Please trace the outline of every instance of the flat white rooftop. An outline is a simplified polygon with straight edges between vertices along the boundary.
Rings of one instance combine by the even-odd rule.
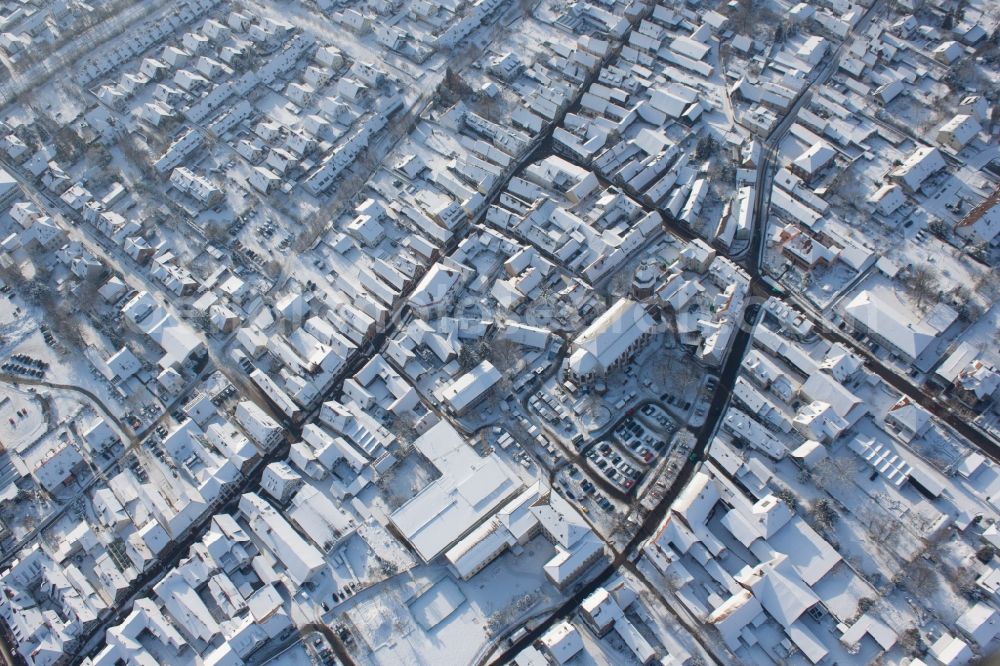
[[[522,488],[522,483],[496,455],[481,457],[449,423],[442,421],[418,438],[414,446],[440,470],[441,476],[393,513],[389,518],[401,535],[405,537],[425,561],[431,561],[495,513],[498,508]]]

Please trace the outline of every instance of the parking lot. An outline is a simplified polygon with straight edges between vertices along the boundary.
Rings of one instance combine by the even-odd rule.
[[[680,412],[686,412],[691,406],[691,401],[684,400],[683,396],[677,396],[670,392],[665,392],[660,396],[660,400],[671,406]]]
[[[587,479],[578,466],[573,465],[568,467],[567,473],[570,480],[562,479],[559,482],[568,498],[579,502],[582,508],[586,511],[587,509],[585,500],[590,499],[599,508],[607,513],[613,512],[615,506],[607,496],[602,494],[594,483]]]
[[[676,424],[662,407],[654,403],[647,403],[621,420],[612,430],[610,435],[594,444],[586,454],[587,464],[627,494],[637,487],[650,467],[666,452],[670,441],[677,428]]]
[[[682,395],[675,395],[669,391],[662,394],[659,399],[666,405],[685,415],[689,427],[700,427],[704,422],[714,393],[718,386],[718,378],[713,375],[708,375],[693,397],[693,402]]]

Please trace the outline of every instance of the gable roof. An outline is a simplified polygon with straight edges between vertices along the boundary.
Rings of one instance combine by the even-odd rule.
[[[911,359],[916,359],[935,337],[929,328],[921,323],[913,321],[912,314],[905,311],[898,302],[894,303],[871,291],[862,291],[845,308],[847,313],[857,321]]]

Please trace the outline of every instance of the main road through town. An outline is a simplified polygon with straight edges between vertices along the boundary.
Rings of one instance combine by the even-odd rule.
[[[504,649],[486,657],[493,664],[504,664],[536,640],[555,623],[570,616],[587,596],[618,574],[621,568],[635,559],[642,544],[652,536],[674,502],[697,470],[725,412],[745,354],[750,344],[754,321],[758,313],[756,307],[735,335],[721,372],[704,424],[696,432],[696,442],[690,455],[654,510],[647,513],[632,539],[602,570],[576,589],[572,595],[546,619],[519,636]],[[768,194],[778,147],[792,125],[799,109],[808,101],[813,86],[825,82],[836,69],[848,42],[856,31],[861,31],[878,12],[884,0],[875,0],[847,39],[833,52],[820,71],[803,89],[766,138],[757,172],[757,198],[753,213],[753,234],[749,248],[741,260],[751,279],[751,293],[761,298],[779,292],[761,279],[761,268],[767,228]],[[667,219],[667,227],[684,240],[693,240],[691,232]]]

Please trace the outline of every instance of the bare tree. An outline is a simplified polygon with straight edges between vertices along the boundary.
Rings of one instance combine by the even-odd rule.
[[[674,358],[667,354],[657,354],[652,360],[650,371],[652,379],[659,386],[668,386],[672,381],[674,376],[675,368],[678,364]]]
[[[818,462],[812,472],[814,482],[821,488],[828,488],[834,483],[849,483],[853,481],[854,476],[857,472],[859,464],[856,458],[850,457],[846,458],[830,456]]]
[[[219,245],[225,244],[229,239],[230,235],[226,224],[218,219],[210,222],[205,226],[204,233],[206,239],[210,242]]]
[[[798,505],[798,496],[790,487],[784,486],[775,493],[776,497],[782,501],[793,511],[795,510]]]
[[[480,363],[482,359],[479,346],[470,342],[461,344],[458,355],[458,361],[460,368],[464,371],[468,371]]]
[[[627,537],[632,534],[633,524],[630,516],[622,512],[616,512],[616,513],[612,520],[612,534],[621,535]]]
[[[936,271],[926,263],[922,263],[914,266],[911,270],[908,280],[908,284],[911,291],[916,300],[918,307],[923,308],[926,303],[936,297],[938,289],[938,277]]]
[[[752,28],[753,24],[752,16],[754,7],[752,0],[739,0],[736,4],[734,9],[730,15],[731,26],[737,31],[743,33],[749,32]]]
[[[98,302],[100,279],[85,279],[75,289],[74,296],[77,307],[82,311],[89,312],[93,312]]]
[[[450,106],[463,99],[472,95],[473,90],[466,80],[454,69],[450,66],[446,68],[445,74],[437,89],[437,95],[441,102],[446,106]]]
[[[80,320],[75,310],[77,306],[76,299],[70,299],[66,298],[51,286],[50,276],[48,272],[39,270],[33,279],[25,283],[23,292],[25,299],[40,307],[45,314],[45,321],[51,328],[54,334],[63,344],[72,349],[82,349],[85,345]]]
[[[982,274],[976,279],[973,287],[976,292],[988,301],[996,300],[1000,293],[1000,285],[998,285],[993,272],[987,272]]]
[[[499,123],[502,122],[505,116],[504,110],[501,104],[502,100],[499,95],[492,97],[484,93],[479,93],[471,107],[474,111],[488,120]]]
[[[612,297],[611,301],[627,296],[629,293],[632,282],[632,275],[627,271],[620,271],[612,277],[608,283],[607,291],[608,295]]]
[[[549,284],[545,283],[539,289],[538,296],[528,303],[523,317],[526,324],[545,327],[549,324],[552,318],[559,315],[559,308],[560,304],[558,294]],[[497,321],[497,315],[493,317]]]
[[[937,573],[926,563],[918,560],[907,567],[904,574],[903,581],[904,585],[915,594],[925,597],[929,596],[938,590],[939,584]]]
[[[132,135],[126,135],[118,144],[119,149],[124,156],[145,174],[149,176],[153,179],[152,171],[148,168],[151,158],[148,150],[140,146],[137,139]]]
[[[948,573],[948,579],[956,591],[967,598],[973,598],[978,594],[979,590],[977,583],[979,575],[975,568],[967,566],[961,566],[951,569]]]
[[[732,28],[738,32],[769,41],[772,41],[772,37],[776,31],[780,21],[778,16],[761,2],[753,0],[737,0],[735,8],[729,15]]]
[[[866,527],[870,541],[879,546],[890,546],[899,535],[900,523],[892,518],[883,510],[875,506],[863,505],[855,514],[861,524]]]
[[[916,656],[921,639],[919,630],[916,627],[912,626],[899,634],[899,644],[904,653],[911,656]]]
[[[666,353],[658,353],[653,356],[650,367],[651,377],[658,387],[671,387],[670,391],[678,394],[699,377],[701,372],[697,364],[683,355]]]
[[[591,390],[584,394],[583,398],[584,412],[589,414],[594,415],[601,409],[604,407],[604,402],[600,395],[598,395],[596,391]]]
[[[408,452],[412,443],[419,435],[416,425],[416,420],[412,412],[407,412],[397,415],[393,415],[390,421],[386,426],[397,438],[403,451]]]
[[[959,316],[962,320],[970,323],[976,321],[982,313],[982,308],[975,300],[974,294],[970,288],[965,285],[959,285],[954,291],[954,299],[957,303],[957,308]]]
[[[508,339],[494,338],[487,350],[487,357],[501,374],[499,385],[501,392],[506,393],[510,391],[514,377],[517,373],[521,358],[521,350],[520,345]]]
[[[676,367],[675,380],[675,385],[679,387],[686,386],[694,382],[702,376],[703,371],[699,365],[688,357],[680,357]]]
[[[832,502],[828,499],[824,498],[820,498],[811,504],[809,510],[809,514],[818,526],[828,530],[832,528],[838,517],[837,512]]]
[[[834,194],[841,205],[853,207],[857,210],[859,207],[859,202],[864,200],[861,196],[862,190],[862,184],[858,172],[854,167],[854,163],[852,163],[836,175],[828,186],[828,190]]]
[[[283,263],[277,259],[272,259],[265,264],[264,271],[267,276],[272,279],[276,279],[281,273],[283,269]]]
[[[12,260],[8,258],[2,263],[0,263],[0,279],[6,285],[17,288],[24,284],[25,280],[24,276],[19,266]]]

